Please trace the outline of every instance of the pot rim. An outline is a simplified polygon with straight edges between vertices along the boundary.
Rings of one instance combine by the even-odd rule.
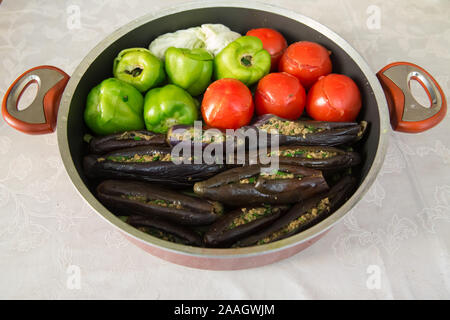
[[[388,143],[389,121],[387,102],[380,84],[375,74],[361,55],[345,40],[333,31],[316,21],[293,11],[276,6],[253,1],[240,2],[236,1],[222,1],[208,0],[188,2],[174,7],[163,8],[156,13],[147,14],[121,27],[109,35],[91,50],[80,63],[73,73],[66,87],[61,100],[57,122],[57,132],[58,144],[62,160],[68,174],[77,191],[93,210],[109,223],[118,228],[129,236],[145,244],[178,254],[205,258],[224,259],[246,257],[277,252],[306,242],[328,230],[341,220],[365,194],[374,182],[385,158]],[[212,7],[234,7],[261,10],[281,15],[302,23],[320,32],[341,47],[357,64],[369,82],[377,102],[380,121],[380,135],[375,157],[367,175],[353,195],[336,211],[331,215],[317,224],[298,234],[269,244],[242,248],[205,248],[189,246],[165,241],[143,232],[127,224],[114,215],[97,200],[84,183],[77,171],[70,153],[67,131],[68,114],[72,97],[81,78],[95,59],[110,45],[118,39],[137,27],[156,19],[179,12]]]

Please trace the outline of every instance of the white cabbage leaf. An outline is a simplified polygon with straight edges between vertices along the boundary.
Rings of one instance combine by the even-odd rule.
[[[232,31],[227,27],[221,24],[203,24],[201,27],[201,31],[204,36],[203,40],[205,43],[205,49],[215,56],[230,43],[235,40],[241,36],[239,33]]]
[[[157,57],[162,60],[164,60],[166,50],[170,47],[193,49],[196,48],[204,48],[214,56],[216,55],[231,42],[242,36],[240,34],[232,31],[227,27],[221,24],[204,24],[199,27],[194,27],[177,31],[172,33],[167,33],[157,37],[149,44],[149,50]]]
[[[194,27],[189,29],[179,30],[173,33],[167,33],[159,36],[150,43],[149,49],[154,55],[160,59],[164,60],[166,50],[170,47],[183,48],[192,49],[197,48],[201,48],[205,46],[204,42],[200,38],[198,34],[202,32],[200,27]]]

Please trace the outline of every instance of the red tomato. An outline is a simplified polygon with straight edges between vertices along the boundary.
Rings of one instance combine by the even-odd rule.
[[[287,48],[280,61],[279,67],[279,71],[287,72],[297,77],[305,88],[308,89],[317,81],[319,77],[329,74],[332,70],[332,64],[329,56],[330,54],[327,49],[317,43],[305,41],[301,41],[292,44]]]
[[[223,129],[236,129],[248,124],[249,124],[254,112],[254,106],[251,93],[248,87],[238,80],[234,79],[225,78],[213,82],[207,89],[204,95],[201,107],[201,111],[205,122],[208,126]]]
[[[361,95],[357,86],[353,80],[345,75],[335,74],[330,74],[319,79],[308,92],[306,108],[307,113],[315,120],[326,121],[346,122],[355,120],[361,108]]]
[[[255,95],[255,101],[256,111],[258,115],[269,114],[273,114],[285,119],[294,120],[300,117],[303,112],[306,100],[306,96],[305,91],[299,80],[294,76],[283,72],[281,73],[272,73],[265,76],[259,81]]]
[[[246,36],[253,36],[257,37],[261,40],[263,44],[263,48],[268,51],[271,56],[271,72],[277,69],[280,60],[282,55],[287,47],[287,43],[285,39],[282,34],[277,31],[273,29],[267,28],[259,28],[257,29],[253,29],[247,32]]]

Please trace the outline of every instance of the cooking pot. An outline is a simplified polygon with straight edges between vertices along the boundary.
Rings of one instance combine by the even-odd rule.
[[[385,157],[389,131],[389,119],[394,130],[406,132],[419,132],[432,127],[444,118],[446,111],[446,100],[440,86],[428,72],[416,65],[404,62],[389,64],[375,75],[361,56],[346,41],[323,25],[307,17],[279,7],[257,3],[225,1],[203,1],[185,4],[137,19],[117,30],[96,46],[81,62],[71,77],[58,68],[50,66],[40,66],[24,72],[8,89],[3,100],[2,113],[5,120],[15,129],[31,134],[51,133],[57,128],[58,144],[63,163],[72,182],[80,194],[96,212],[126,235],[129,240],[150,253],[163,259],[186,266],[205,269],[241,269],[265,265],[291,256],[314,243],[342,218],[358,202],[373,183]],[[200,25],[206,23],[221,23],[242,34],[251,28],[266,27],[277,29],[284,35],[289,43],[301,40],[307,40],[320,43],[332,52],[333,72],[348,75],[358,84],[362,95],[363,107],[358,120],[367,120],[370,126],[361,150],[364,161],[358,173],[358,188],[345,204],[323,221],[298,234],[277,242],[246,248],[215,249],[194,247],[168,242],[142,232],[121,221],[97,200],[82,169],[82,158],[86,147],[82,137],[88,131],[83,120],[84,105],[89,90],[111,75],[113,58],[123,49],[131,47],[147,47],[153,38],[165,33]],[[18,101],[25,88],[33,82],[38,84],[37,96],[29,107],[20,112],[17,107]],[[411,95],[409,84],[412,79],[421,84],[430,99],[431,107],[423,107]]]

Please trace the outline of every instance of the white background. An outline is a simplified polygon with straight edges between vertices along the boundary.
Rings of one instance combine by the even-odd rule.
[[[384,166],[370,191],[342,222],[317,243],[294,257],[272,265],[250,270],[223,272],[195,270],[175,265],[151,256],[128,242],[122,235],[93,212],[76,192],[64,170],[57,147],[56,134],[41,136],[28,136],[15,131],[0,120],[0,298],[115,298],[120,299],[141,298],[160,299],[235,298],[281,299],[316,298],[372,299],[383,298],[450,298],[450,119],[448,114],[442,124],[426,133],[414,135],[391,133],[390,145]],[[0,97],[17,76],[31,67],[46,64],[58,66],[70,74],[92,47],[117,28],[140,16],[184,1],[121,1],[44,1],[4,0],[0,7]],[[435,76],[448,95],[450,86],[450,2],[446,0],[359,1],[347,0],[331,1],[285,0],[264,2],[280,5],[315,19],[337,32],[360,52],[375,72],[390,62],[406,60],[423,66]],[[80,290],[67,287],[69,265],[77,265],[81,273]],[[380,270],[380,289],[370,286],[370,265]],[[71,29],[72,4],[80,10],[80,29]],[[374,5],[380,9],[380,28],[374,30],[371,21]]]

